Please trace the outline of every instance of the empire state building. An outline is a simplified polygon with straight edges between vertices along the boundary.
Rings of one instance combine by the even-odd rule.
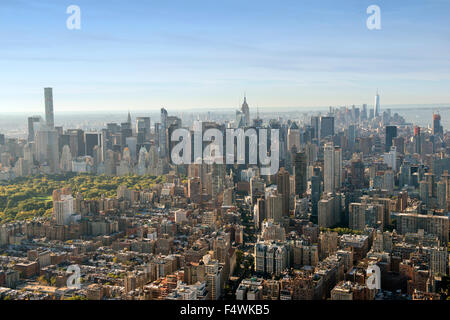
[[[241,108],[241,112],[244,114],[245,122],[245,126],[249,126],[250,124],[250,118],[249,107],[246,100],[246,96],[244,96],[244,101]]]

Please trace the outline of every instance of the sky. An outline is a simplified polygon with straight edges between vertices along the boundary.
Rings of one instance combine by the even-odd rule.
[[[450,104],[450,0],[403,1],[355,0],[278,0],[157,0],[0,0],[0,112],[19,112],[42,113],[44,108],[43,87],[53,87],[55,112],[74,111],[134,111],[157,110],[162,107],[187,110],[195,108],[238,108],[246,94],[250,108],[333,106],[373,104],[375,92],[379,90],[382,104]],[[366,25],[367,7],[376,4],[381,9],[381,30],[369,30]],[[81,11],[81,30],[69,30],[65,24],[69,16],[66,12],[69,5],[78,5]]]

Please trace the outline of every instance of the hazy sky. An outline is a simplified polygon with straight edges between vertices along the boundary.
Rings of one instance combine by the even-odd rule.
[[[43,88],[49,86],[54,88],[55,112],[74,110],[155,110],[161,107],[178,108],[237,107],[246,91],[250,107],[326,106],[331,105],[372,104],[376,88],[380,90],[382,104],[450,103],[450,0],[369,1],[361,0],[314,0],[308,1],[292,0],[179,0],[0,0],[0,111],[23,111],[41,113],[44,107]],[[367,7],[373,3],[381,8],[381,30],[369,31],[366,26]],[[68,5],[78,5],[81,9],[81,30],[67,30]]]

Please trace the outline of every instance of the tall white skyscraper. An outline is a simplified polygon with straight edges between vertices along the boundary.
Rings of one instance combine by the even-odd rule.
[[[375,117],[379,116],[381,111],[380,108],[380,97],[378,93],[378,90],[375,97],[374,111],[374,115]]]
[[[52,88],[44,88],[45,100],[45,118],[47,126],[51,129],[55,128],[54,127],[54,120],[53,101]]]

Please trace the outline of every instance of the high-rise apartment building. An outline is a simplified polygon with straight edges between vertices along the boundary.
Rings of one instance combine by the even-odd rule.
[[[167,155],[168,147],[167,149],[168,144],[167,133],[167,124],[168,126],[167,120],[168,114],[166,110],[167,109],[162,108],[161,111],[161,121],[159,129],[159,144],[160,150],[159,150],[161,158],[165,158]]]
[[[288,253],[287,249],[284,245],[273,242],[258,242],[255,246],[255,269],[256,273],[260,274],[279,275],[288,267]]]
[[[55,220],[57,225],[66,225],[70,224],[71,220],[71,216],[75,213],[74,208],[74,199],[71,194],[71,189],[61,189],[59,190],[55,190],[52,197],[53,199],[53,211]]]
[[[327,228],[332,227],[339,223],[341,220],[341,198],[338,194],[334,196],[329,196],[323,199],[318,202],[318,223],[319,227],[323,227]]]
[[[349,228],[355,230],[364,230],[365,226],[376,228],[383,225],[384,217],[384,209],[383,205],[379,204],[352,203],[351,203],[349,207]]]
[[[53,97],[52,88],[46,88],[44,89],[45,101],[45,115],[46,125],[51,129],[55,128],[54,127],[54,114],[53,101]]]
[[[437,236],[442,243],[448,243],[449,235],[449,220],[448,216],[426,215],[419,214],[415,213],[400,213],[396,215],[397,225],[397,230],[400,234],[413,233],[417,233],[419,229],[423,229],[426,233],[431,234]]]
[[[283,215],[283,196],[275,193],[276,194],[271,194],[267,196],[265,201],[266,205],[266,218],[274,220],[274,222],[281,222]]]

